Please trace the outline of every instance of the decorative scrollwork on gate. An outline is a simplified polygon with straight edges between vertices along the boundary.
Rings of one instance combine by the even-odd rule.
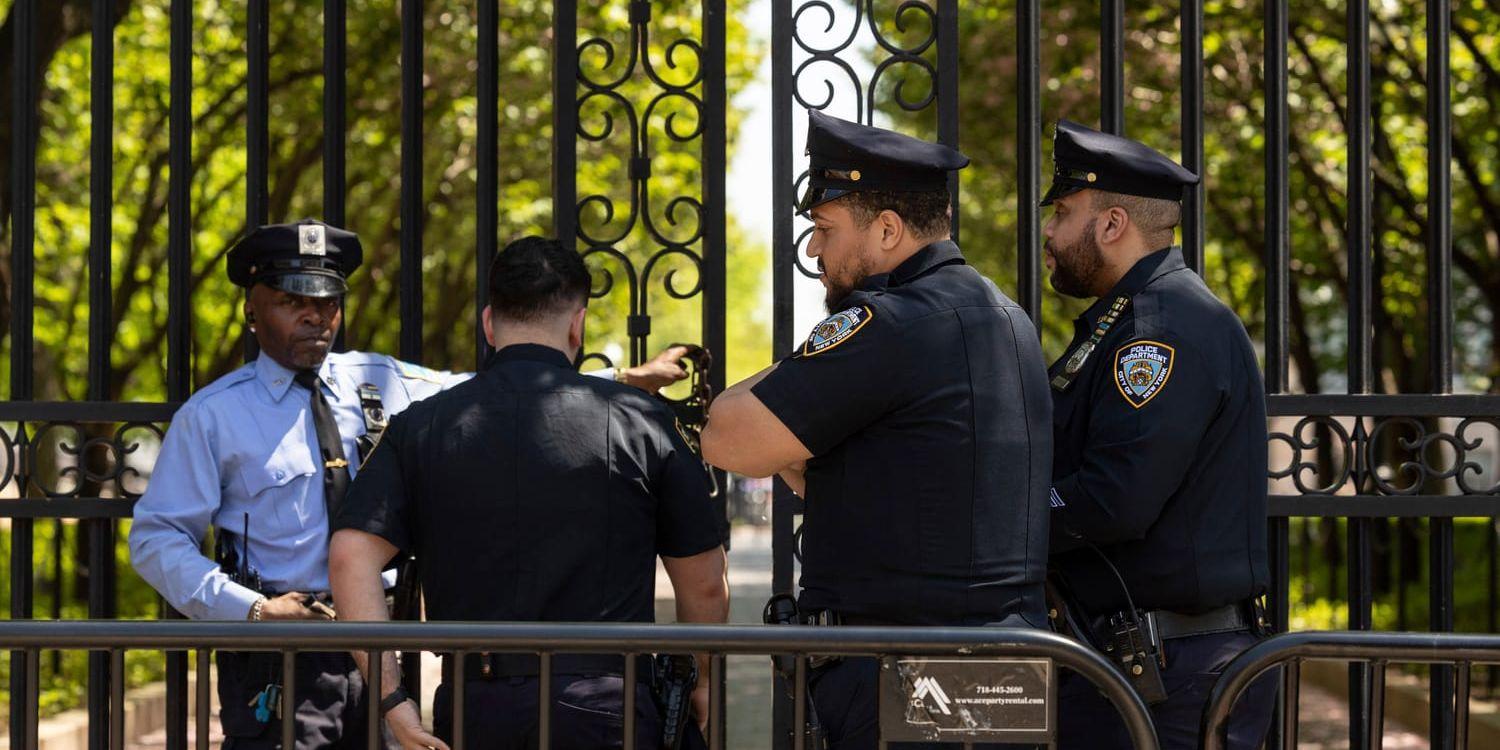
[[[652,177],[659,160],[705,138],[705,115],[702,94],[706,55],[701,41],[683,36],[663,45],[652,40],[652,3],[638,0],[629,3],[629,27],[622,38],[604,31],[582,37],[577,46],[577,146],[591,168],[618,164],[621,174],[607,182],[627,187],[610,196],[597,191],[578,197],[573,207],[577,237],[594,278],[591,299],[603,299],[622,292],[627,295],[628,362],[615,363],[602,352],[589,352],[583,360],[609,366],[638,364],[650,356],[647,340],[651,334],[651,302],[654,294],[685,301],[702,295],[705,209],[699,185],[674,185]]]
[[[1285,463],[1270,468],[1268,476],[1273,480],[1289,479],[1299,494],[1312,495],[1355,494],[1389,496],[1405,496],[1441,494],[1480,495],[1500,494],[1499,466],[1478,459],[1482,454],[1499,455],[1477,430],[1482,424],[1500,433],[1500,419],[1493,417],[1380,416],[1346,417],[1317,415],[1301,417],[1290,430],[1269,434],[1273,462],[1278,453],[1285,453]]]
[[[844,28],[837,8],[826,0],[811,0],[798,6],[792,14],[791,36],[802,59],[793,70],[791,93],[794,102],[802,108],[836,113],[872,125],[880,104],[879,94],[885,81],[894,80],[888,101],[904,112],[918,112],[934,108],[939,94],[939,70],[933,59],[938,37],[939,21],[935,7],[920,0],[903,0],[891,11],[888,3],[875,0],[858,0],[853,3],[853,17],[846,34],[835,31]],[[795,269],[805,277],[817,278],[820,274],[806,265],[803,250],[812,230],[805,226],[795,237],[792,258]],[[850,58],[862,54],[873,68],[863,75]],[[801,195],[808,177],[805,170],[796,179],[793,195]],[[873,47],[867,53],[856,50],[865,29]],[[847,97],[853,108],[836,106]],[[888,33],[885,24],[893,26],[897,34]]]
[[[0,425],[0,448],[5,466],[0,471],[0,497],[39,496],[49,498],[135,498],[144,492],[155,453],[142,450],[148,444],[159,445],[164,436],[164,426],[147,422],[95,422],[54,421],[31,423],[11,423]]]

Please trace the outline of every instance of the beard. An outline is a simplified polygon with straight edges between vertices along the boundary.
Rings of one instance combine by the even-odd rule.
[[[826,287],[824,304],[826,310],[830,315],[842,309],[844,301],[873,270],[873,264],[868,258],[861,257],[851,260],[850,265],[843,273],[836,276],[828,272],[819,258],[819,268],[823,271],[822,280]]]
[[[1077,298],[1090,298],[1098,295],[1095,281],[1104,264],[1102,252],[1095,238],[1096,220],[1090,220],[1078,241],[1067,247],[1057,246],[1050,239],[1043,247],[1053,255],[1055,263],[1050,279],[1051,284],[1058,293]]]

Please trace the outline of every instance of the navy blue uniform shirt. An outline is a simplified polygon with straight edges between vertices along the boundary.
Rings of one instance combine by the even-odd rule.
[[[1121,586],[1094,551],[1082,547],[1080,538],[1098,546],[1122,574],[1137,607],[1195,613],[1258,596],[1267,586],[1267,426],[1263,385],[1254,350],[1241,322],[1184,263],[1179,248],[1162,249],[1140,260],[1113,288],[1075,321],[1075,336],[1066,354],[1052,366],[1055,434],[1052,565],[1090,615],[1097,616],[1126,607]],[[1064,389],[1058,379],[1102,324],[1109,325]],[[1111,322],[1109,310],[1117,305],[1121,311]]]
[[[802,531],[802,610],[826,609],[892,623],[976,625],[1022,616],[1036,626],[1044,623],[1042,594],[1048,529],[1047,488],[1051,460],[1050,405],[1037,333],[1026,313],[965,262],[956,243],[941,240],[922,249],[890,273],[870,277],[840,305],[846,308],[817,325],[806,343],[751,390],[813,453],[805,472],[806,511]]]
[[[722,544],[726,536],[702,464],[683,442],[667,404],[635,388],[576,372],[561,350],[525,343],[501,348],[472,380],[414,405],[394,419],[341,505],[332,526],[368,531],[417,556],[429,620],[523,621],[652,621],[656,556],[689,557]]]

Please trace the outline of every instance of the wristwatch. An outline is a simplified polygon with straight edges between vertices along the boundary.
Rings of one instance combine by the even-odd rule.
[[[379,703],[379,709],[381,717],[383,717],[392,710],[410,699],[408,693],[403,685],[399,685]]]

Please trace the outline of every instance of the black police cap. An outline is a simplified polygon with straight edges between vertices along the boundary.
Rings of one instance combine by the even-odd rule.
[[[1130,139],[1097,131],[1067,120],[1059,120],[1056,131],[1053,154],[1055,169],[1052,185],[1039,205],[1047,206],[1057,199],[1084,189],[1090,189],[1153,198],[1181,201],[1184,187],[1199,183],[1198,176],[1152,148]]]
[[[855,191],[921,192],[946,189],[948,173],[969,165],[969,159],[957,150],[944,145],[924,141],[892,131],[839,119],[815,110],[810,110],[806,149],[810,162],[807,188],[797,206],[798,212],[805,212],[818,205]]]
[[[248,288],[259,282],[293,294],[311,297],[333,297],[345,294],[347,290],[346,277],[360,266],[363,253],[360,241],[354,233],[311,219],[305,219],[299,222],[258,227],[239,240],[230,250],[227,257],[228,275],[233,284]]]

